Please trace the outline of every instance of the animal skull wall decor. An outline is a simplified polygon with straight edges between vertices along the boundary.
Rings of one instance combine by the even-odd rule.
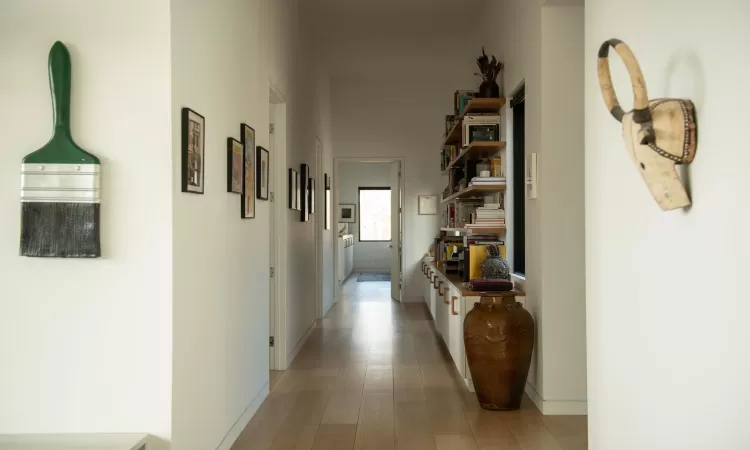
[[[697,129],[694,105],[690,100],[668,98],[649,100],[644,78],[637,60],[628,46],[618,39],[610,39],[601,45],[598,55],[598,75],[600,87],[606,104],[611,114],[622,123],[623,135],[627,149],[657,203],[665,211],[684,207],[692,204],[676,170],[676,164],[690,164],[694,159],[697,143]],[[609,47],[613,47],[626,66],[630,77],[634,93],[634,109],[626,113],[621,109],[613,87],[608,60]]]

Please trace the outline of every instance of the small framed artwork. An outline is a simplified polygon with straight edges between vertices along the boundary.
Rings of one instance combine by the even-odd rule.
[[[324,189],[325,193],[324,204],[324,229],[329,231],[331,224],[330,218],[331,204],[331,192],[330,177],[326,174],[324,174]]]
[[[294,169],[288,168],[288,197],[289,209],[296,210],[296,190],[297,174]]]
[[[315,214],[315,179],[310,177],[308,187],[308,196],[309,214]]]
[[[352,204],[339,204],[339,221],[343,223],[356,223],[356,205]]]
[[[258,199],[267,201],[269,198],[269,178],[270,166],[269,151],[259,145],[256,150],[257,161],[256,164],[258,173],[256,191]]]
[[[189,108],[183,108],[181,118],[181,134],[182,156],[181,167],[182,177],[182,192],[200,194],[204,194],[205,154],[205,118],[201,115]]]
[[[241,206],[241,218],[248,219],[255,217],[255,191],[256,163],[255,154],[256,144],[255,130],[246,124],[241,124],[241,134],[243,153],[242,199]]]
[[[242,143],[231,137],[227,139],[227,192],[241,194],[243,193],[243,167],[244,163],[243,158],[243,147]]]
[[[300,186],[301,184],[300,173],[295,171],[295,210],[300,211],[301,205],[301,197]]]
[[[419,195],[418,198],[418,215],[436,215],[437,211],[437,196],[431,195]]]
[[[308,222],[309,220],[308,188],[309,182],[309,166],[306,164],[300,164],[300,183],[299,187],[300,195],[300,202],[299,207],[300,213],[300,222]]]

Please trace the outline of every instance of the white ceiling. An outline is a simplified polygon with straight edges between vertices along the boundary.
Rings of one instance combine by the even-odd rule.
[[[466,73],[470,78],[474,71],[474,58],[481,53],[481,40],[478,35],[479,28],[467,24],[483,10],[479,6],[487,0],[301,0],[303,4],[303,18],[319,49],[319,57],[325,62],[332,77],[346,79],[410,80],[455,79],[455,72]]]
[[[349,17],[356,16],[370,15],[380,17],[390,17],[394,19],[400,16],[407,16],[411,18],[417,18],[421,16],[433,16],[437,14],[449,15],[458,12],[465,13],[471,11],[481,11],[481,6],[488,0],[302,0],[302,4],[311,11],[317,11],[328,15],[332,15],[341,20],[345,20]]]

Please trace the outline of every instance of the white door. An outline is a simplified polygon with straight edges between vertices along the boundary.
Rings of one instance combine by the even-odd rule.
[[[269,333],[270,339],[275,339],[276,333],[276,326],[275,281],[275,263],[276,252],[275,219],[274,203],[270,203],[269,209],[270,241],[270,253],[269,251],[270,267],[269,296]],[[269,135],[269,167],[275,167],[275,141],[274,124],[270,124]],[[274,195],[275,177],[273,171],[269,169],[268,173],[269,193],[269,200],[274,201]],[[269,345],[269,366],[272,370],[276,369],[275,354],[274,347]],[[271,112],[273,118],[273,109]]]
[[[401,213],[402,209],[401,200],[401,171],[400,162],[396,161],[391,164],[391,172],[390,177],[391,183],[391,242],[390,246],[391,252],[391,290],[392,298],[400,302],[402,299],[402,272],[401,263],[402,241],[401,234],[402,230],[401,223]]]

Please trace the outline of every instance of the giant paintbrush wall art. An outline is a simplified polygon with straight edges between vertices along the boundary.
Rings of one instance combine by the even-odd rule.
[[[79,147],[72,138],[70,122],[72,69],[70,55],[64,43],[56,42],[50,50],[48,61],[54,125],[52,138],[40,149],[26,156],[22,161],[21,174],[21,222],[20,255],[33,257],[92,258],[101,256],[100,239],[100,159]]]
[[[188,108],[182,108],[182,115],[182,192],[200,194],[204,194],[204,172],[205,150],[205,118],[196,112]]]

